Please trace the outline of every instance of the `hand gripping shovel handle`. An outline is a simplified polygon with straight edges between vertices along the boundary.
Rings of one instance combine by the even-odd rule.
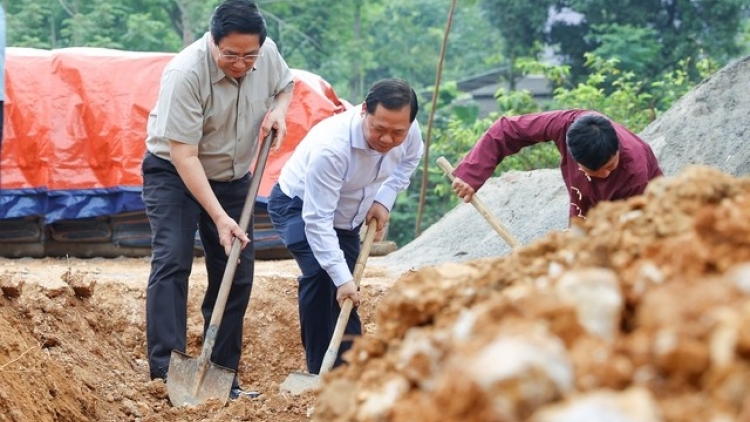
[[[353,301],[348,297],[344,302],[336,324],[332,338],[323,360],[319,373],[322,374],[330,371],[335,362],[346,327],[353,307]],[[356,262],[353,277],[356,286],[359,287],[365,268],[367,259],[371,249],[377,229],[377,221],[371,220],[367,225],[366,235]]]
[[[471,201],[472,204],[477,210],[508,245],[515,249],[519,244],[518,240],[507,230],[487,208],[478,196],[474,194]],[[436,161],[437,165],[444,171],[446,175],[452,182],[455,178],[453,174],[454,169],[450,163],[443,157],[439,157]]]
[[[216,339],[217,332],[222,320],[227,300],[231,289],[232,281],[236,272],[241,251],[241,240],[234,238],[215,304],[210,322],[205,337],[201,354],[199,358],[200,368],[204,369],[209,361]],[[273,140],[275,130],[271,130],[266,137],[261,147],[251,180],[250,186],[238,224],[242,229],[247,230],[254,208],[262,177]]]

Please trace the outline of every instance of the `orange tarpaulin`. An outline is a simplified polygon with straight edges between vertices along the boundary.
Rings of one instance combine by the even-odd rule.
[[[140,194],[142,182],[140,165],[144,153],[147,117],[156,100],[162,69],[174,54],[134,52],[93,48],[75,48],[55,50],[8,48],[6,52],[6,97],[4,134],[0,156],[0,219],[24,217],[31,215],[41,216],[48,223],[60,220],[93,217],[143,209]],[[295,89],[287,119],[288,133],[281,151],[271,154],[259,195],[267,196],[284,163],[301,139],[315,123],[350,106],[339,98],[325,80],[309,72],[294,69]]]

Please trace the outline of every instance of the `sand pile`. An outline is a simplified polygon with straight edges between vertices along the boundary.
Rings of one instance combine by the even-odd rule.
[[[490,179],[480,190],[479,196],[493,214],[523,245],[543,236],[553,230],[561,230],[567,227],[568,197],[558,168],[525,172],[509,172],[500,177]],[[388,255],[379,263],[399,273],[411,268],[450,262],[459,262],[477,258],[506,255],[511,249],[471,204],[461,204],[452,210],[436,223],[431,226],[419,237],[402,248]]]
[[[315,421],[578,421],[708,421],[750,420],[750,298],[750,178],[737,179],[709,167],[691,167],[675,176],[654,181],[643,197],[598,206],[580,229],[555,233],[513,252],[508,257],[430,267],[404,275],[381,302],[376,317],[377,332],[358,341],[349,357],[351,365],[333,373],[317,401]]]
[[[750,174],[750,149],[745,146],[750,135],[748,120],[750,113],[750,55],[725,67],[707,79],[682,98],[663,115],[644,130],[641,135],[653,148],[666,174],[674,174],[685,166],[692,163],[710,165],[730,174],[739,176]]]

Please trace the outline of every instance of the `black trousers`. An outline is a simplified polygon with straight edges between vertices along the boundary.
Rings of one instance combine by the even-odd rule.
[[[336,299],[337,288],[326,271],[322,269],[314,256],[304,233],[304,224],[301,214],[303,201],[299,198],[288,198],[276,184],[272,190],[268,203],[268,212],[275,229],[299,266],[302,274],[298,279],[298,294],[302,344],[305,349],[308,373],[318,374],[333,334],[336,322],[341,310]],[[359,228],[350,231],[336,229],[339,245],[344,254],[349,270],[353,271],[360,248]],[[352,335],[361,335],[362,331],[360,318],[355,307],[351,313],[345,333]],[[342,341],[334,367],[342,364],[341,355],[351,347],[352,341]]]
[[[142,165],[143,175],[143,198],[150,223],[152,240],[151,269],[146,296],[146,316],[148,361],[152,378],[164,378],[167,372],[172,350],[185,352],[186,344],[188,285],[193,261],[195,233],[198,229],[205,253],[205,261],[208,277],[208,285],[202,305],[202,313],[204,320],[204,336],[209,323],[227,262],[227,256],[224,249],[220,244],[215,224],[190,193],[172,164],[147,152]],[[251,294],[254,269],[254,251],[252,241],[242,252],[230,292],[211,358],[212,362],[236,371],[240,362],[244,318]],[[249,189],[250,174],[232,182],[210,182],[212,189],[222,206],[231,217],[238,221]],[[248,232],[252,240],[252,220]],[[235,388],[238,382],[235,376]]]

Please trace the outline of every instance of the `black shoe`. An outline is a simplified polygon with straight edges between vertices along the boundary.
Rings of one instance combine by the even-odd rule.
[[[168,368],[159,368],[154,371],[150,373],[150,376],[151,380],[161,379],[166,384],[167,380],[168,370]]]
[[[230,390],[229,399],[233,401],[238,399],[241,397],[253,398],[257,398],[262,393],[254,391],[245,391],[238,387],[234,387]]]

